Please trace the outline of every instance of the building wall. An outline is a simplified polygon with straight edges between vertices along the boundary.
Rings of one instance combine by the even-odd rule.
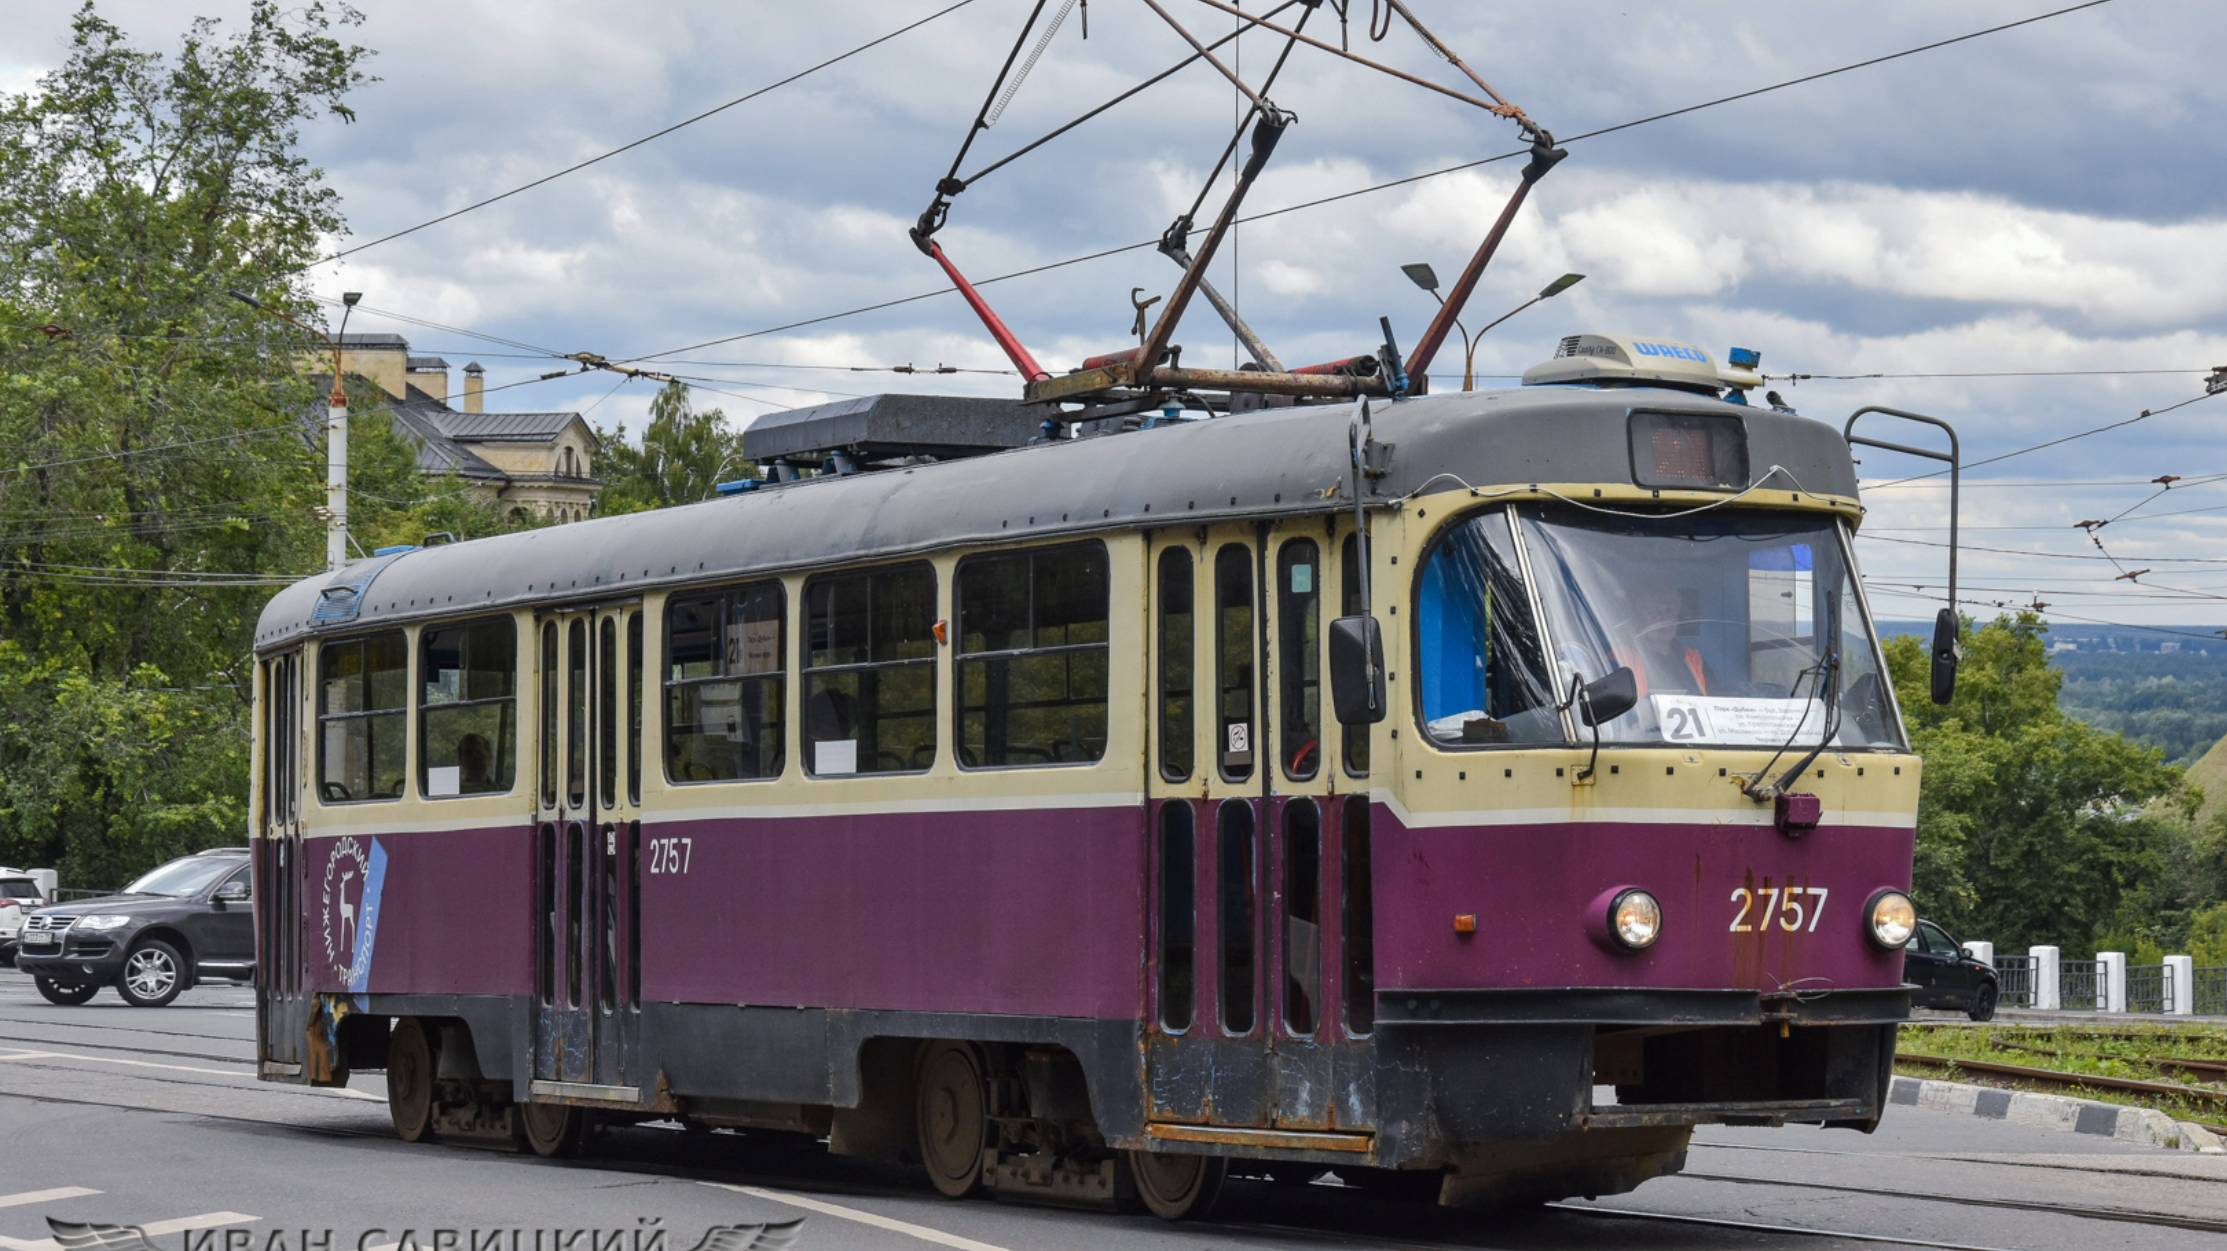
[[[407,379],[407,348],[402,346],[389,347],[344,347],[340,353],[342,373],[360,375],[371,380],[389,395],[397,399],[404,398]],[[328,351],[309,355],[309,372],[325,373],[329,371],[331,356]]]

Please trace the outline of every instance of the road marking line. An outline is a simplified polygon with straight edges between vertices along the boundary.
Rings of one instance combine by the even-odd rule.
[[[731,1191],[910,1236],[924,1241],[965,1251],[1008,1251],[1005,1248],[869,1212],[782,1192],[751,1186],[704,1181],[698,1184]]]
[[[205,1075],[254,1078],[256,1074],[254,1069],[219,1069],[169,1064],[110,1057],[48,1051],[28,1051],[1,1055],[0,1062],[63,1059]],[[334,1094],[357,1099],[385,1102],[385,1097],[342,1087],[314,1088],[311,1093]]]
[[[141,1227],[146,1235],[153,1236],[256,1222],[263,1218],[256,1216],[231,1212],[215,1212],[172,1220],[150,1223]],[[61,1251],[60,1243],[53,1239],[24,1240],[0,1236],[0,1246],[15,1251]]]
[[[26,1192],[9,1195],[0,1195],[0,1208],[5,1208],[65,1200],[74,1198],[100,1195],[101,1191],[79,1187],[61,1187],[46,1190]]]

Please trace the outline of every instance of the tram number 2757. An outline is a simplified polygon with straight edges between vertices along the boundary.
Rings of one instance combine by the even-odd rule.
[[[1787,933],[1815,932],[1826,904],[1829,887],[1752,887],[1740,886],[1731,893],[1730,901],[1740,906],[1728,929],[1731,933],[1768,931],[1775,917],[1779,929]],[[1751,925],[1749,918],[1760,900],[1762,910]],[[1801,897],[1807,895],[1812,902],[1805,905]]]
[[[693,839],[686,837],[664,837],[651,839],[649,845],[651,854],[649,872],[653,875],[675,875],[688,873],[692,861]]]

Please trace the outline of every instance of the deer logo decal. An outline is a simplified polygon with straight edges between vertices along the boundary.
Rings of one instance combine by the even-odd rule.
[[[355,837],[343,837],[333,847],[323,876],[321,929],[325,955],[333,977],[345,985],[350,979],[355,962],[364,891],[369,865],[369,853],[363,842]]]

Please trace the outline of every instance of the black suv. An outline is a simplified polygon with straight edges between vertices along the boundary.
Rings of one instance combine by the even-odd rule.
[[[104,985],[114,985],[127,1004],[149,1007],[164,1006],[195,981],[211,978],[236,982],[252,979],[256,947],[248,850],[224,847],[177,859],[147,873],[119,894],[38,910],[25,919],[17,954],[17,969],[33,976],[40,994],[60,1005],[84,1004]]]
[[[1989,1021],[1995,1013],[1999,991],[1997,970],[1976,959],[1935,923],[1920,919],[1916,932],[1905,949],[1904,982],[1914,987],[1911,1005],[1964,1011],[1975,1021]]]

